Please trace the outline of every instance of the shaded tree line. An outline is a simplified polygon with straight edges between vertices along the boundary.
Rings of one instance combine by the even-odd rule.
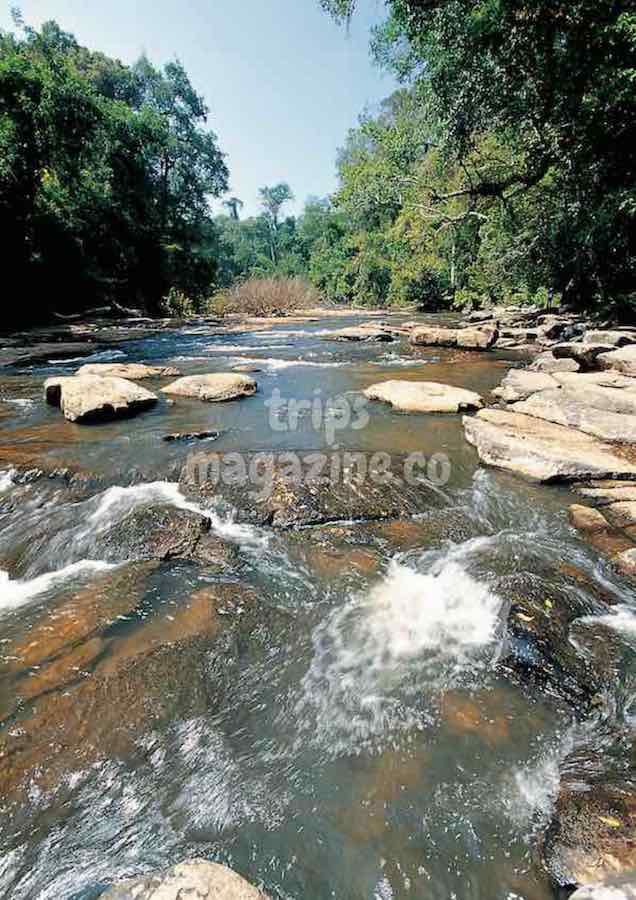
[[[217,270],[213,223],[208,200],[227,190],[228,172],[214,132],[207,129],[208,108],[192,86],[183,66],[175,60],[159,71],[144,56],[132,67],[86,49],[51,21],[36,31],[17,22],[18,34],[0,32],[0,226],[3,236],[4,276],[12,292],[27,297],[27,303],[5,305],[5,322],[42,320],[55,312],[67,314],[101,304],[141,308],[154,312],[171,289],[195,296],[208,292]]]

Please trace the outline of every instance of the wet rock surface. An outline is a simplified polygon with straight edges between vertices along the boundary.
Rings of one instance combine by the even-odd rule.
[[[225,866],[203,860],[194,860],[178,864],[164,871],[136,877],[110,888],[100,896],[106,900],[184,900],[188,896],[199,900],[266,900],[266,895],[256,888],[235,872]]]
[[[623,875],[627,877],[636,867],[636,754],[633,735],[609,732],[591,736],[563,760],[560,769],[560,789],[551,823],[545,837],[543,855],[546,867],[557,884],[565,886],[586,885]]]
[[[96,551],[100,557],[110,562],[119,562],[129,560],[170,560],[174,559],[189,560],[214,567],[221,571],[236,567],[238,560],[237,547],[217,537],[211,529],[210,520],[198,513],[166,505],[149,507],[134,510],[110,529],[98,537]]]
[[[260,454],[244,454],[239,469],[231,453],[226,459],[195,453],[190,457],[182,475],[180,486],[185,495],[194,498],[214,498],[219,506],[236,512],[238,521],[284,528],[350,520],[376,520],[406,518],[432,505],[440,505],[439,492],[428,484],[417,468],[412,471],[417,480],[411,485],[404,480],[406,459],[403,455],[391,454],[376,461],[363,454],[361,458],[353,457],[346,469],[337,458],[338,472],[331,478],[332,457],[327,454],[301,453],[270,459]]]

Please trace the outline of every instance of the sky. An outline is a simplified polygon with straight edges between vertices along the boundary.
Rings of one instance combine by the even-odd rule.
[[[26,23],[35,27],[52,18],[64,29],[74,34],[80,43],[130,64],[144,51],[156,65],[178,57],[184,65],[196,90],[204,96],[211,111],[209,125],[217,134],[230,169],[231,193],[245,201],[244,216],[258,212],[258,187],[287,180],[297,199],[286,211],[298,213],[309,195],[325,196],[336,188],[335,163],[336,151],[366,105],[373,107],[397,86],[390,76],[376,69],[368,52],[370,26],[382,20],[384,0],[363,0],[348,30],[338,26],[320,9],[318,0],[113,0],[106,3],[75,0],[0,0],[0,28],[12,28],[10,8],[18,5]]]

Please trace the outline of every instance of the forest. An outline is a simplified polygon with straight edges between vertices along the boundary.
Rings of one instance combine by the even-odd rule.
[[[16,13],[14,30],[0,33],[0,208],[5,274],[12,291],[29,299],[4,309],[8,324],[37,322],[105,306],[151,314],[182,314],[231,308],[218,300],[249,279],[292,279],[326,302],[370,306],[411,306],[426,310],[506,303],[544,302],[550,293],[567,306],[632,318],[636,303],[636,17],[633,3],[604,0],[386,0],[386,21],[372,34],[371,51],[377,63],[397,75],[401,86],[377,108],[364,110],[337,152],[338,190],[330,197],[308,199],[300,216],[286,214],[294,189],[285,182],[261,188],[261,214],[244,219],[241,198],[230,195],[230,176],[220,139],[210,127],[208,107],[178,60],[158,68],[145,56],[130,66],[84,47],[52,21],[34,31]],[[346,28],[355,14],[354,0],[320,0],[325,10]]]

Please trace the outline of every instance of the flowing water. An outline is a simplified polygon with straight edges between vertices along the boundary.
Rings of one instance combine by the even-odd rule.
[[[41,383],[48,374],[73,372],[83,359],[7,373],[0,382],[0,444],[7,464],[0,474],[0,770],[2,774],[0,895],[15,900],[89,900],[114,880],[197,855],[226,862],[280,900],[425,898],[445,900],[549,900],[555,893],[535,862],[534,847],[558,789],[558,763],[577,739],[575,712],[555,696],[512,682],[497,669],[509,605],[520,597],[579,595],[593,607],[601,596],[618,603],[615,612],[580,620],[577,635],[599,625],[620,642],[624,679],[616,692],[630,690],[636,644],[636,596],[567,525],[568,492],[535,485],[480,467],[456,416],[404,416],[380,404],[370,407],[367,427],[337,431],[337,448],[447,455],[451,468],[432,505],[411,519],[282,531],[246,525],[180,493],[178,477],[192,450],[333,450],[323,422],[302,415],[295,430],[273,428],[264,402],[277,388],[282,398],[333,403],[385,378],[442,381],[486,393],[501,380],[511,358],[388,344],[345,345],[322,339],[329,328],[351,324],[342,320],[228,336],[201,329],[123,344],[114,354],[119,361],[163,361],[190,373],[220,371],[241,363],[256,367],[259,393],[237,403],[165,402],[135,419],[93,426],[74,426],[41,402]],[[158,504],[205,512],[215,533],[235,546],[242,565],[226,576],[190,561],[112,560],[103,553],[104,535],[124,526],[131,511]],[[167,432],[219,430],[214,442],[165,443]],[[211,618],[209,596],[222,587],[228,607]]]

